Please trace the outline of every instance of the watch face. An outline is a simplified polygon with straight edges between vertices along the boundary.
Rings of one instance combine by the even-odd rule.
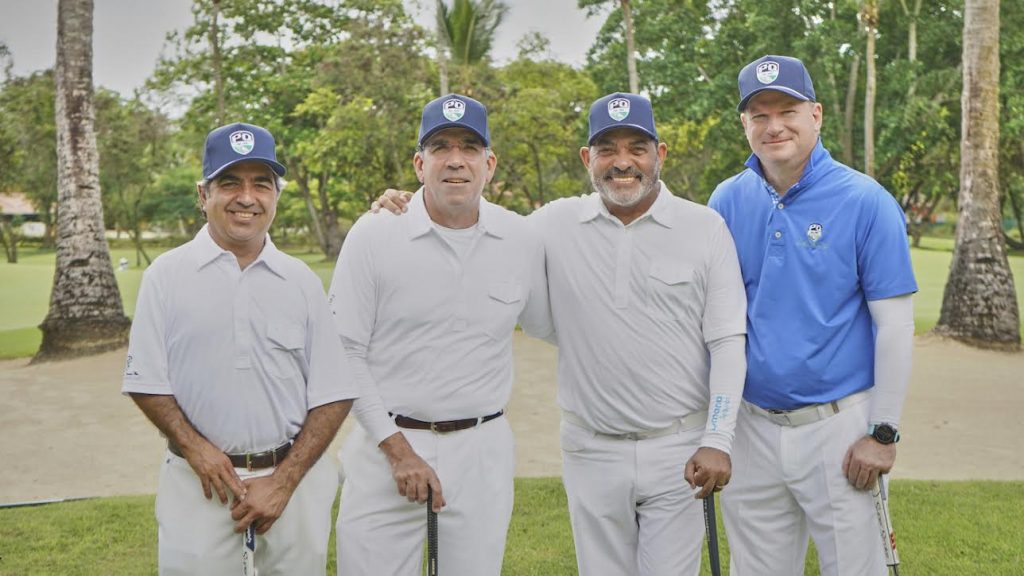
[[[895,429],[891,426],[886,424],[875,426],[872,436],[879,442],[883,444],[891,444],[895,441],[897,433]]]

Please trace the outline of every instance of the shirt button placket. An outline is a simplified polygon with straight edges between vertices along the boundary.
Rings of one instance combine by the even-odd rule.
[[[250,353],[251,345],[251,332],[249,328],[250,320],[250,288],[246,278],[247,272],[252,269],[251,265],[246,271],[238,271],[236,276],[238,285],[233,304],[233,322],[235,346],[235,369],[249,369],[251,365]]]

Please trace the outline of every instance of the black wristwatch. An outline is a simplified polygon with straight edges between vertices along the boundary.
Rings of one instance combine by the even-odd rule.
[[[870,436],[879,443],[885,445],[894,444],[900,440],[900,435],[897,429],[893,425],[885,423],[874,424],[869,427],[868,434]]]

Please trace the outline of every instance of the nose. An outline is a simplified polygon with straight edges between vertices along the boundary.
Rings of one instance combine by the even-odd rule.
[[[770,134],[774,136],[780,134],[784,129],[783,123],[781,121],[781,117],[774,115],[770,115],[768,121],[766,131]]]
[[[255,190],[256,184],[253,182],[243,181],[239,188],[239,193],[236,198],[237,203],[243,206],[250,206],[255,204]]]
[[[465,154],[461,147],[456,145],[452,147],[447,156],[446,161],[446,166],[451,169],[457,169],[462,167],[466,164]]]
[[[613,166],[622,171],[628,170],[632,167],[633,163],[631,156],[626,150],[619,150],[613,159]]]

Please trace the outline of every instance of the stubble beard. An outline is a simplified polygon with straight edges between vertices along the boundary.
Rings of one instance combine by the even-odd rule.
[[[609,204],[622,208],[629,208],[635,206],[650,194],[656,191],[660,178],[661,160],[656,163],[650,176],[634,168],[622,172],[613,168],[599,177],[591,170],[590,176],[593,187],[597,190],[602,199]],[[614,174],[624,174],[641,175],[640,185],[635,192],[624,195],[616,191],[606,183],[606,179]]]

